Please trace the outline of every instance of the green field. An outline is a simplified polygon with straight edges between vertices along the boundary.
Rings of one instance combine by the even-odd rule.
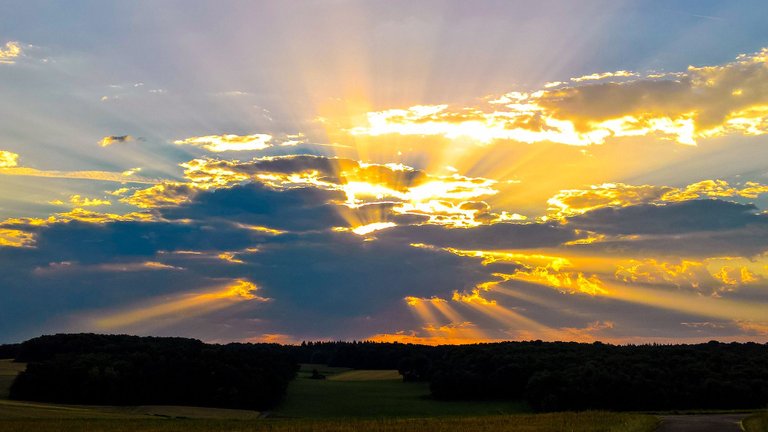
[[[332,381],[371,381],[392,380],[401,381],[402,378],[398,371],[394,370],[353,370],[351,371],[345,372],[330,376],[328,379]]]
[[[282,420],[268,419],[252,421],[238,420],[214,420],[112,419],[75,419],[53,420],[44,419],[8,420],[0,422],[3,432],[82,432],[192,432],[223,431],[254,432],[258,431],[281,432],[441,432],[457,431],[497,432],[650,432],[656,427],[657,419],[652,416],[599,412],[563,413],[532,415],[428,418],[422,419],[389,419],[369,420],[353,419],[331,420]]]
[[[212,431],[329,432],[333,431],[408,432],[478,431],[543,432],[651,432],[657,423],[656,417],[647,415],[596,412],[540,414],[525,414],[527,407],[521,403],[499,402],[441,402],[430,399],[428,385],[424,383],[404,383],[390,371],[353,371],[347,368],[331,368],[321,365],[303,365],[296,380],[290,385],[285,403],[265,418],[259,418],[261,413],[253,411],[171,406],[112,407],[98,406],[79,406],[0,400],[0,429],[4,432],[205,432]],[[12,379],[24,366],[6,361],[0,361],[0,376],[7,378],[0,382],[0,392],[5,395]],[[313,369],[327,376],[326,380],[308,379]]]
[[[742,424],[747,432],[768,432],[768,411],[764,411],[762,412],[753,414],[744,420]]]
[[[382,371],[354,370],[343,368],[329,368],[318,365],[302,365],[298,376],[289,386],[285,402],[272,413],[271,417],[300,418],[327,418],[350,417],[360,418],[403,417],[473,416],[509,414],[530,411],[524,402],[494,401],[448,402],[431,400],[428,383],[403,383],[396,371]],[[325,380],[308,379],[313,369],[326,376]]]
[[[19,372],[23,371],[26,367],[26,364],[20,363],[15,363],[9,359],[0,359],[0,399],[8,399],[8,391],[13,380]]]

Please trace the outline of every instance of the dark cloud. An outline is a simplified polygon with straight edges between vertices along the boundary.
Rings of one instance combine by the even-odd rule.
[[[768,217],[757,214],[757,208],[750,204],[741,204],[714,199],[685,201],[663,205],[645,204],[618,208],[608,207],[598,209],[568,219],[568,225],[575,228],[610,234],[674,234],[701,231],[715,231],[742,228],[752,224],[768,224]]]
[[[489,225],[483,225],[471,228],[450,228],[434,225],[410,226],[403,226],[383,231],[379,236],[382,240],[415,243],[422,243],[442,247],[450,247],[462,249],[477,249],[481,250],[498,249],[526,249],[552,247],[580,238],[573,228],[555,223],[497,223]]]

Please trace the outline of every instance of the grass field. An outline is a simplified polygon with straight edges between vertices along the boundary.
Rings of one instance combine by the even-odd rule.
[[[303,365],[296,380],[290,385],[286,402],[267,418],[258,418],[260,413],[253,411],[164,406],[119,407],[79,406],[0,400],[0,429],[4,432],[207,432],[215,431],[263,432],[345,432],[349,431],[392,432],[505,431],[520,432],[651,432],[657,424],[656,417],[648,415],[596,412],[540,414],[525,414],[527,407],[522,403],[499,402],[440,402],[428,398],[428,385],[424,383],[403,383],[389,371],[352,371],[346,368],[330,368],[320,365]],[[13,376],[24,366],[3,361],[0,367],[8,378],[0,391],[7,390]],[[314,369],[327,376],[328,380],[312,380],[307,378]]]
[[[352,370],[344,368],[328,368],[321,365],[302,365],[297,377],[289,386],[285,402],[272,413],[271,417],[302,418],[326,418],[353,417],[357,418],[404,417],[473,416],[508,414],[528,412],[529,408],[524,402],[496,401],[481,401],[451,402],[431,400],[428,383],[403,383],[396,371],[384,371]],[[325,380],[308,379],[313,369],[326,376]]]
[[[401,381],[402,377],[397,370],[353,370],[329,376],[328,379],[332,381],[373,381],[390,380]]]
[[[0,359],[0,399],[8,399],[8,391],[13,380],[19,372],[23,371],[26,367],[26,364],[22,363],[15,363],[10,359]]]
[[[199,420],[125,419],[121,420],[105,419],[78,420],[74,419],[54,420],[41,419],[7,420],[0,423],[4,432],[140,432],[206,432],[210,431],[267,432],[352,432],[360,431],[373,432],[447,432],[451,431],[502,432],[650,432],[656,427],[657,419],[652,416],[598,412],[527,415],[409,419],[364,420],[356,419],[332,420],[283,420],[267,419],[254,421],[236,420]]]
[[[745,419],[742,424],[747,432],[768,432],[768,411],[763,411],[752,415]]]

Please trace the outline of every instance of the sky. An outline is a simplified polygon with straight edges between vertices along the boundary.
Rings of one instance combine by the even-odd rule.
[[[237,341],[295,343],[305,340],[368,340],[439,344],[534,339],[621,343],[693,343],[711,340],[768,342],[768,5],[763,1],[343,1],[3,1],[0,24],[0,344],[63,331],[188,336],[211,342]]]

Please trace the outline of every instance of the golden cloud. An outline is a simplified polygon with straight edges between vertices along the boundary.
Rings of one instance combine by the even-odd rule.
[[[575,82],[591,81],[602,80],[609,78],[621,78],[636,77],[640,74],[631,71],[619,70],[620,71],[610,72],[595,73],[578,77],[571,78],[570,81]]]
[[[194,187],[186,184],[175,182],[164,182],[145,189],[136,190],[132,195],[120,199],[120,201],[141,208],[148,209],[161,207],[174,206],[189,201],[195,191]]]
[[[200,147],[213,152],[236,151],[246,151],[263,150],[272,146],[270,143],[273,137],[267,134],[258,134],[239,136],[241,135],[226,134],[224,135],[214,135],[194,137],[174,141],[174,144],[181,145],[190,145]]]
[[[765,267],[765,257],[758,257],[752,260],[739,257],[713,257],[702,260],[682,259],[676,262],[670,262],[654,259],[630,260],[617,264],[615,274],[616,279],[626,283],[638,283],[660,285],[672,285],[678,288],[688,288],[716,296],[725,291],[731,291],[745,285],[755,284],[765,279],[768,274]]]
[[[502,339],[496,338],[491,338],[485,335],[477,329],[475,324],[470,322],[460,322],[437,326],[429,324],[417,331],[407,331],[403,330],[392,333],[380,333],[371,336],[365,339],[377,342],[392,342],[428,345],[463,344],[471,344],[500,341]]]
[[[599,73],[571,79],[574,85],[554,88],[565,83],[549,83],[544,90],[529,93],[511,92],[488,102],[487,106],[471,107],[450,107],[446,105],[422,105],[367,113],[367,124],[351,128],[350,134],[375,136],[389,134],[442,136],[449,139],[469,139],[481,144],[497,140],[511,140],[528,143],[551,142],[572,145],[602,144],[610,137],[657,136],[693,146],[697,139],[729,134],[760,135],[768,132],[768,47],[757,54],[739,56],[735,61],[718,66],[692,67],[681,73],[648,75],[644,77],[625,71]],[[620,82],[602,82],[606,78],[637,78]],[[592,84],[580,84],[586,81],[600,81]]]
[[[9,168],[17,166],[18,162],[19,155],[8,151],[0,151],[0,168]]]
[[[46,219],[40,219],[46,223],[52,223],[78,221],[92,223],[102,223],[126,221],[130,221],[149,222],[155,219],[150,213],[133,212],[120,215],[118,214],[96,212],[79,208],[75,208],[69,212],[59,213]]]
[[[591,295],[604,295],[610,293],[597,275],[587,275],[582,272],[572,270],[574,266],[570,259],[563,257],[540,254],[530,254],[514,252],[500,251],[466,250],[454,248],[444,248],[443,250],[459,256],[473,257],[481,260],[483,265],[505,262],[520,266],[512,274],[494,273],[501,281],[516,280],[547,286],[566,293],[581,293]],[[480,291],[489,291],[500,282],[494,281],[479,285],[469,296],[459,293],[454,295],[454,300],[461,301],[479,301]],[[417,247],[426,247],[423,245],[413,245]]]
[[[4,167],[0,165],[0,175],[19,176],[70,179],[76,179],[125,183],[152,184],[160,183],[158,180],[134,175],[131,173],[124,173],[100,171],[67,171],[41,170],[33,168],[13,166],[11,167]]]
[[[123,135],[119,136],[106,136],[101,139],[98,143],[101,147],[107,147],[119,143],[124,143],[128,142],[135,141],[135,138],[129,135]]]
[[[80,207],[110,206],[111,202],[110,201],[97,198],[91,198],[83,197],[79,195],[73,195],[69,197],[69,202],[74,205]]]
[[[35,242],[35,238],[34,234],[16,229],[0,228],[0,247],[29,247],[33,246]]]
[[[5,44],[4,48],[0,48],[0,64],[11,64],[15,63],[15,59],[19,57],[22,53],[21,47],[19,43],[14,41],[10,41]]]
[[[749,181],[740,187],[734,186],[723,180],[705,180],[680,188],[676,188],[668,186],[634,185],[619,183],[608,183],[592,186],[588,189],[578,189],[562,190],[547,201],[550,218],[560,219],[578,215],[604,207],[624,207],[645,204],[660,204],[666,202],[675,202],[686,201],[701,198],[717,198],[730,197],[755,198],[762,194],[768,193],[768,185]]]
[[[391,212],[396,215],[417,215],[427,217],[428,223],[462,227],[467,227],[501,221],[525,220],[524,215],[491,212],[490,207],[480,199],[497,194],[496,181],[483,178],[462,176],[458,174],[444,175],[434,175],[400,164],[369,164],[349,159],[301,155],[256,158],[250,161],[236,161],[213,159],[195,159],[182,164],[188,183],[175,183],[167,182],[139,191],[121,201],[144,208],[178,204],[187,200],[197,190],[226,187],[247,182],[257,182],[277,190],[305,187],[314,187],[322,190],[343,192],[346,198],[343,202],[334,203],[352,209],[361,209],[371,204],[392,204]],[[372,220],[368,221],[350,221],[354,229],[365,230],[364,225],[374,228],[383,226],[370,224],[392,222],[387,220]]]

